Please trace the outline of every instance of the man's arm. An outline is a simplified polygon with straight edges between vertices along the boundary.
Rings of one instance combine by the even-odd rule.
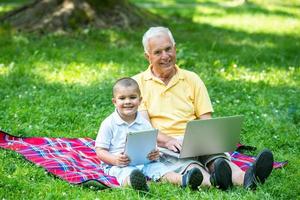
[[[203,114],[198,118],[201,119],[211,119],[212,117],[212,113],[210,112],[208,113]]]
[[[157,143],[159,147],[162,147],[167,148],[172,151],[177,152],[181,150],[181,142],[177,140],[178,139],[172,137],[165,134],[160,131],[158,132]],[[145,110],[141,111],[140,110],[140,114],[147,120],[151,123],[149,115],[147,111]]]

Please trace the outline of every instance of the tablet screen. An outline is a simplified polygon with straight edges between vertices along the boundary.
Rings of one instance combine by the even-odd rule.
[[[135,165],[146,164],[150,162],[150,161],[147,157],[150,152],[156,149],[156,143],[158,131],[157,129],[152,129],[150,130],[146,130],[128,133],[125,146],[125,151],[124,153],[129,157],[130,161],[129,165]]]

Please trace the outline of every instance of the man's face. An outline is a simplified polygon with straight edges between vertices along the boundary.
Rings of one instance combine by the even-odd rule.
[[[176,49],[173,45],[168,35],[164,34],[149,39],[149,47],[148,52],[150,53],[145,53],[145,56],[153,68],[160,69],[165,69],[174,67],[176,62]]]

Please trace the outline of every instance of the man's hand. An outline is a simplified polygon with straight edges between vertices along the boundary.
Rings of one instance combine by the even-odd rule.
[[[178,152],[178,154],[181,150],[182,146],[182,142],[174,138],[171,139],[165,143],[165,146],[170,150],[175,151],[173,152]]]
[[[122,167],[127,166],[129,164],[130,160],[128,156],[122,153],[115,156],[115,163],[114,165]]]
[[[152,151],[148,154],[148,159],[152,161],[160,159],[159,158],[159,150],[157,149]]]

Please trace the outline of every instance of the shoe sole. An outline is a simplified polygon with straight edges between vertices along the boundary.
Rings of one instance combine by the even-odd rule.
[[[257,160],[256,160],[254,165],[255,167],[255,175],[258,181],[263,184],[267,178],[271,173],[273,169],[273,164],[274,160],[272,152],[268,150],[264,150],[257,156]]]
[[[228,163],[223,159],[219,159],[215,161],[215,173],[216,183],[219,188],[223,190],[227,190],[227,189],[232,187],[233,186],[232,179],[232,172],[230,167]]]
[[[133,189],[141,191],[148,192],[149,190],[147,183],[146,178],[142,172],[138,170],[133,170],[130,175],[130,183]]]
[[[195,168],[193,169],[189,172],[190,174],[190,176],[188,182],[189,187],[193,190],[197,190],[198,188],[201,184],[203,180],[203,176],[201,171],[199,170],[201,169]]]
[[[252,165],[245,173],[243,186],[245,189],[254,190],[256,189],[257,185],[258,184],[257,179],[254,174],[254,169]]]

